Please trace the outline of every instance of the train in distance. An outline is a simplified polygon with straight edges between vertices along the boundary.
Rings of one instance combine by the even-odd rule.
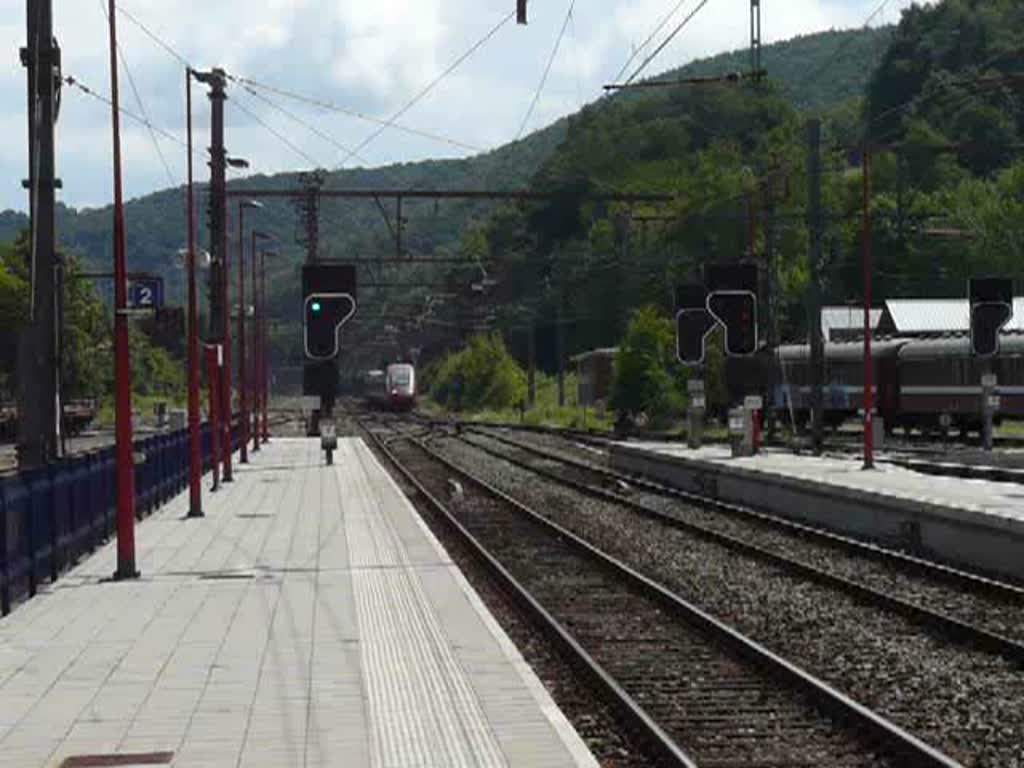
[[[396,363],[387,366],[385,370],[371,370],[364,373],[362,383],[363,397],[370,408],[399,412],[412,410],[416,404],[416,369],[411,363]]]

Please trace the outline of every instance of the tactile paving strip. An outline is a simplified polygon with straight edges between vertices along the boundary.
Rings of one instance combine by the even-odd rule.
[[[379,514],[371,489],[360,481],[347,495],[346,525],[353,571],[353,583],[370,714],[373,765],[391,768],[442,766],[453,768],[487,768],[507,765],[467,677],[454,656],[437,617],[389,521]],[[373,514],[370,524],[353,525],[359,514]]]

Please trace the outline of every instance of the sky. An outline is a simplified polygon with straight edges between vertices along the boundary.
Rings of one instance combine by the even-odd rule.
[[[147,118],[158,131],[154,139],[144,124],[122,117],[125,195],[130,198],[182,183],[185,175],[183,65],[132,21],[133,17],[197,69],[221,66],[229,73],[379,120],[388,120],[514,10],[516,0],[372,0],[118,0],[118,33],[123,61],[120,69],[122,109]],[[355,148],[378,130],[378,124],[261,90],[264,102],[238,86],[231,87],[225,114],[228,153],[251,160],[252,172],[269,173],[319,166],[333,169],[465,156],[493,148],[546,125],[596,99],[662,19],[678,7],[664,31],[636,59],[637,64],[702,0],[577,0],[566,24],[570,0],[530,0],[530,25],[523,27],[510,20],[400,118],[398,124],[431,137],[392,128],[382,132],[353,158],[342,147]],[[65,86],[58,129],[58,173],[63,181],[62,202],[78,208],[105,205],[113,198],[109,105],[72,87]],[[0,180],[0,209],[25,210],[26,140],[25,74],[17,54],[25,39],[25,0],[0,0],[0,81]],[[106,0],[53,0],[56,34],[62,47],[64,72],[103,97],[110,93]],[[652,74],[716,53],[749,45],[749,6],[746,0],[706,0],[706,4],[645,70]],[[763,42],[768,43],[815,31],[862,26],[881,0],[763,0]],[[201,88],[194,92],[195,146],[206,149],[210,106]],[[873,23],[894,23],[911,0],[890,0]],[[535,108],[529,111],[563,24],[566,30]],[[204,158],[196,155],[196,178],[207,176]],[[314,132],[277,109],[274,105],[315,126]]]

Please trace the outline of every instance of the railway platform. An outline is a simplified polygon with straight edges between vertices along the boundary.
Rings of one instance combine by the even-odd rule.
[[[610,448],[610,465],[618,471],[643,474],[685,491],[802,520],[846,534],[869,537],[887,545],[927,555],[986,572],[1024,580],[1024,489],[1019,483],[940,474],[936,465],[929,465],[928,472],[902,461],[889,463],[881,454],[874,470],[864,472],[860,458],[828,455],[817,457],[769,449],[753,457],[733,458],[728,447],[717,445],[693,449],[678,443],[617,443]]]
[[[324,467],[317,440],[275,439],[250,464],[237,467],[235,481],[205,499],[206,518],[186,520],[187,492],[142,523],[136,531],[140,580],[112,584],[116,548],[113,541],[0,621],[0,766],[152,765],[197,766],[328,766],[393,768],[439,766],[597,767],[590,752],[404,495],[361,440],[340,440],[334,466]]]

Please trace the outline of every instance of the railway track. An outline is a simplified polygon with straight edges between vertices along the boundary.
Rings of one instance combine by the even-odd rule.
[[[953,766],[956,762],[715,619],[685,599],[446,458],[402,428],[379,423],[373,431],[379,447],[403,475],[506,582],[556,639],[617,703],[618,711],[643,737],[664,764],[715,766]]]
[[[1024,588],[980,576],[746,508],[688,494],[642,478],[629,476],[497,434],[474,432],[463,440],[493,456],[590,495],[624,506],[641,515],[733,549],[738,554],[749,555],[900,614],[974,648],[983,648],[1024,666]]]
[[[973,643],[974,629],[912,615],[923,605],[945,611],[944,604],[921,598],[947,581],[971,584],[983,598],[963,597],[967,612],[990,594],[1018,593],[1014,587],[909,558],[901,560],[906,573],[881,571],[876,591],[887,591],[886,582],[912,576],[919,565],[938,575],[934,582],[913,581],[911,593],[921,605],[905,610],[852,589],[843,589],[704,537],[626,507],[617,500],[602,499],[518,467],[455,438],[437,436],[430,445],[585,538],[782,654],[969,766],[1024,766],[1024,682],[1014,637],[1020,635],[1021,615],[1005,605],[1008,636],[984,646]],[[704,519],[730,517],[677,499],[660,501],[677,511]],[[850,582],[873,557],[887,558],[889,553],[882,551],[849,562]],[[845,556],[841,546],[821,555],[820,570]],[[808,549],[795,536],[787,544],[795,555]],[[560,480],[570,475],[563,465],[556,472]],[[628,495],[640,495],[633,486]]]
[[[622,440],[639,443],[672,443],[685,442],[686,434],[649,432],[634,434],[625,439],[608,432],[549,426],[481,421],[463,422],[464,427],[507,430],[529,435],[561,437],[597,447],[601,447]],[[930,435],[913,433],[909,435],[892,436],[886,439],[886,450],[908,457],[940,459],[954,451],[963,456],[963,447],[971,447],[979,454],[979,439],[960,437],[944,441]],[[839,432],[825,435],[825,450],[847,453],[861,453],[863,443],[862,436],[855,432]],[[995,435],[994,442],[997,448],[1018,450],[1024,448],[1024,435]],[[794,447],[791,440],[776,439],[766,441],[766,446],[787,449]],[[728,445],[726,438],[705,436],[703,442],[708,445]],[[430,417],[422,416],[425,421],[437,422]],[[1016,467],[1024,470],[1024,459]]]

